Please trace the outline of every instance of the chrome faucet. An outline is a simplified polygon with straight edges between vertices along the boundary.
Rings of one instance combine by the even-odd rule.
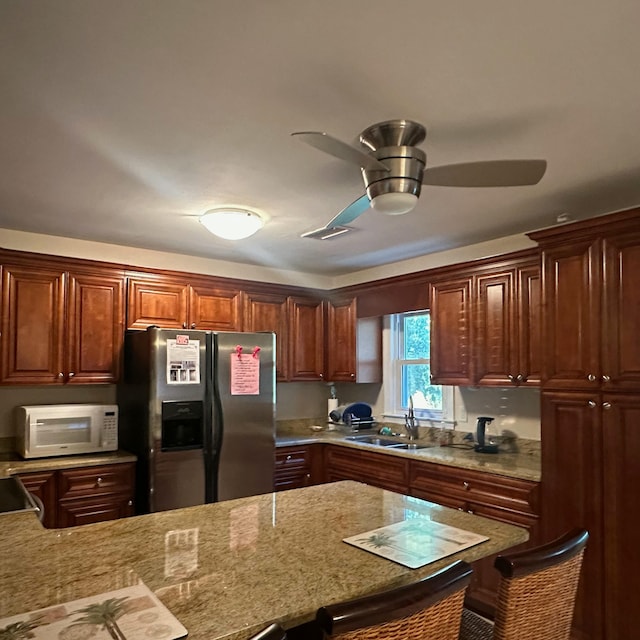
[[[407,432],[409,440],[413,440],[418,439],[418,433],[419,431],[416,419],[414,415],[413,402],[411,396],[409,398],[409,410],[408,414],[405,414],[405,428]]]

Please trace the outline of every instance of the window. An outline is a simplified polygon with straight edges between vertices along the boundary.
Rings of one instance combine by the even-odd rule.
[[[441,421],[452,419],[452,388],[430,384],[430,315],[428,311],[419,311],[409,313],[395,314],[388,317],[388,343],[385,356],[385,415],[403,417],[407,412],[412,401],[415,417]]]

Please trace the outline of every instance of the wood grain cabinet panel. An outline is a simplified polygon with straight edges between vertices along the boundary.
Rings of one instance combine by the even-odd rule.
[[[289,311],[290,352],[289,379],[295,381],[300,380],[324,380],[324,302],[319,299],[300,296],[291,296],[288,301]]]
[[[319,468],[321,449],[321,445],[310,445],[308,446],[296,446],[280,447],[276,449],[274,480],[274,490],[278,491],[309,486],[318,483],[320,479]]]
[[[57,523],[57,485],[55,472],[51,471],[45,471],[41,472],[34,472],[26,474],[20,474],[20,478],[27,490],[41,501],[44,512],[42,519],[43,526],[47,528],[55,528]]]
[[[113,383],[119,378],[124,324],[124,275],[116,270],[89,266],[82,268],[75,266],[65,270],[61,262],[53,263],[32,259],[17,265],[3,264],[2,331],[2,362],[1,383],[6,384],[20,384]]]
[[[198,329],[218,331],[241,331],[242,319],[242,295],[240,290],[234,289],[228,289],[192,283],[190,287],[188,325]]]
[[[61,528],[114,519],[134,515],[135,463],[119,463],[42,472],[18,474],[26,488],[40,498],[45,508],[44,526],[48,528]]]
[[[245,292],[243,331],[271,331],[275,333],[276,355],[276,381],[286,381],[289,377],[289,337],[288,314],[288,299],[286,294],[272,294],[268,293],[262,294]]]
[[[472,277],[464,277],[448,281],[432,283],[430,289],[431,347],[430,359],[432,380],[433,384],[465,386],[474,384],[474,374],[471,350],[472,338],[472,316],[471,299],[473,282]]]
[[[410,467],[409,492],[413,496],[510,524],[527,528],[530,537],[528,542],[516,548],[521,549],[539,544],[539,483],[522,479],[419,461],[411,461]],[[467,596],[478,610],[489,613],[495,606],[498,583],[498,572],[493,568],[494,556],[473,563],[474,572]]]
[[[333,382],[346,382],[373,383],[382,381],[382,317],[357,318],[357,298],[342,300],[329,300],[326,305],[327,313],[325,349],[326,353],[326,371],[325,380]]]
[[[328,446],[325,450],[325,481],[330,482],[345,480],[353,480],[365,483],[385,489],[402,493],[406,493],[408,488],[409,468],[408,459],[385,454],[365,451],[337,446]]]

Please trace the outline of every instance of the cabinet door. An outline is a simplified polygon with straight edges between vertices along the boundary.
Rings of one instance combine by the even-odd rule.
[[[117,381],[120,373],[121,356],[124,328],[124,276],[115,275],[112,270],[96,270],[90,273],[69,273],[68,302],[67,362],[65,369],[68,383],[113,383]]]
[[[606,588],[604,593],[605,601],[605,617],[607,628],[607,638],[635,638],[638,633],[638,614],[629,610],[630,598],[640,593],[640,555],[638,551],[638,532],[640,525],[637,488],[640,484],[640,467],[638,463],[640,456],[640,398],[639,394],[627,395],[604,394],[602,403],[604,467],[604,520],[606,528],[605,555]]]
[[[356,371],[357,349],[356,336],[357,312],[355,299],[340,301],[331,301],[327,303],[326,358],[327,364],[326,376],[328,380],[333,382],[344,381],[356,382]]]
[[[541,355],[542,343],[541,334],[542,330],[541,299],[541,272],[539,264],[526,267],[518,268],[516,272],[517,283],[516,304],[516,323],[518,375],[522,377],[517,383],[539,387],[541,379]]]
[[[236,290],[213,287],[202,284],[192,284],[190,290],[188,327],[193,329],[223,331],[239,331],[241,327],[241,292]]]
[[[288,380],[288,365],[289,343],[287,312],[287,299],[286,295],[246,293],[245,297],[243,331],[271,331],[275,333],[276,351],[276,380],[281,381]]]
[[[55,528],[58,526],[57,519],[57,502],[56,473],[53,471],[45,471],[23,474],[18,474],[27,491],[39,498],[44,509],[44,515],[42,521],[43,526],[47,528]]]
[[[1,347],[2,351],[1,382],[7,384],[23,383],[28,384],[61,383],[65,381],[63,360],[65,292],[65,277],[62,271],[45,268],[33,268],[5,264],[3,268],[2,321]]]
[[[151,325],[156,325],[162,328],[187,328],[189,288],[186,283],[166,280],[161,277],[154,278],[150,277],[131,277],[128,284],[127,329],[145,329]]]
[[[468,278],[432,284],[430,296],[431,328],[431,354],[430,361],[433,384],[439,384],[463,386],[474,384],[470,349],[472,336],[471,315],[472,278]]]
[[[502,273],[477,276],[475,280],[475,308],[477,325],[473,345],[475,357],[475,371],[477,384],[485,386],[500,386],[517,382],[519,364],[517,360],[517,343],[515,331],[514,292],[514,270],[509,270]]]
[[[289,297],[289,306],[290,380],[324,380],[324,335],[323,304],[321,300],[302,297]]]
[[[332,482],[342,480],[354,480],[392,491],[407,493],[408,489],[409,461],[405,458],[384,454],[375,453],[337,446],[328,446],[325,450],[325,464],[326,482]]]
[[[602,476],[603,452],[602,448],[600,399],[598,393],[543,392],[541,418],[542,464],[542,534],[547,542],[577,526],[589,530],[590,538],[585,555],[573,624],[578,638],[601,638],[603,626],[603,585],[605,576],[603,559]],[[615,461],[614,469],[622,466],[620,461]],[[606,520],[607,529],[613,524]]]
[[[58,524],[60,528],[76,526],[117,519],[134,515],[133,500],[129,495],[99,495],[93,497],[71,500],[60,500],[58,514]]]
[[[543,294],[544,313],[543,330],[543,387],[551,389],[599,390],[601,318],[601,255],[598,241],[588,239],[545,248],[543,254],[544,289]]]
[[[626,390],[637,391],[640,387],[640,341],[638,333],[640,316],[640,232],[604,239],[604,262],[603,333],[602,387],[606,390]]]

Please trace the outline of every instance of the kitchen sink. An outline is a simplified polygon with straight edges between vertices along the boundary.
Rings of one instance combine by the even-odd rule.
[[[414,450],[428,448],[429,445],[426,445],[414,443],[400,442],[397,440],[386,438],[382,438],[375,435],[358,435],[356,436],[347,436],[345,439],[349,441],[358,442],[365,444],[369,444],[382,447],[405,450]]]

